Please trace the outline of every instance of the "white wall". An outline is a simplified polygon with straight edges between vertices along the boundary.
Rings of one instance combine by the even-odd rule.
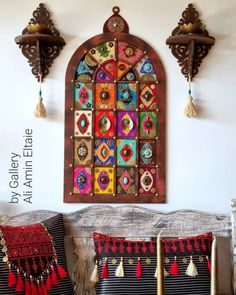
[[[167,82],[167,203],[159,205],[142,205],[160,210],[173,210],[184,208],[221,212],[229,212],[231,198],[236,196],[236,114],[235,74],[236,64],[236,1],[196,0],[194,4],[200,13],[200,17],[207,26],[208,32],[216,38],[216,43],[202,64],[194,84],[194,96],[201,112],[197,119],[187,119],[181,114],[187,97],[187,82],[180,72],[180,68],[165,42],[189,2],[185,0],[146,0],[98,0],[69,0],[65,1],[53,0],[44,1],[52,16],[54,23],[67,43],[60,55],[55,61],[43,86],[43,93],[48,114],[46,119],[35,119],[32,114],[38,95],[38,87],[27,61],[14,41],[31,18],[33,10],[38,6],[39,0],[8,1],[1,1],[0,20],[1,43],[0,50],[0,136],[1,140],[0,151],[0,213],[12,214],[35,209],[47,209],[59,211],[72,211],[87,206],[86,204],[63,204],[64,116],[64,80],[66,68],[70,58],[76,49],[89,38],[102,32],[104,22],[111,14],[112,7],[117,4],[121,10],[121,15],[129,22],[130,32],[148,42],[159,54],[166,70]],[[11,153],[22,153],[23,137],[26,128],[33,129],[33,196],[31,205],[21,201],[19,204],[9,204],[11,193],[9,186],[9,173]],[[23,175],[20,175],[18,193],[23,191]],[[20,173],[23,173],[23,160],[20,164]]]

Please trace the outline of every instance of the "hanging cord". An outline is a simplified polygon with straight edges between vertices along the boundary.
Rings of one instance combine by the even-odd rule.
[[[189,73],[188,80],[189,84],[188,95],[188,101],[184,109],[184,115],[189,117],[193,117],[197,115],[196,109],[194,104],[193,101],[191,85],[192,79],[190,74]]]
[[[46,111],[45,107],[43,103],[42,90],[42,75],[43,74],[39,73],[39,101],[37,105],[36,106],[35,113],[34,111],[35,117],[40,118],[46,117]]]

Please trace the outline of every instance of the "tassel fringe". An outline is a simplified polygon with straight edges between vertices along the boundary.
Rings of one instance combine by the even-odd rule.
[[[24,291],[24,285],[21,277],[20,274],[19,270],[16,272],[18,272],[16,286],[16,292],[20,292]]]
[[[31,289],[30,284],[25,276],[25,295],[31,295]]]
[[[170,271],[169,269],[169,274],[172,275],[178,275],[179,273],[179,271],[177,262],[176,258],[177,260],[177,257],[175,257],[175,260],[171,266]]]
[[[59,278],[61,279],[66,278],[68,274],[67,273],[58,263],[57,265],[57,269]]]
[[[136,276],[137,278],[141,278],[142,274],[142,267],[141,262],[139,257],[138,260],[136,271]]]
[[[208,269],[209,271],[210,274],[212,269],[211,263],[208,256],[206,256]]]
[[[52,289],[52,283],[50,274],[48,271],[48,274],[46,282],[46,289],[49,291],[53,290]]]
[[[39,99],[39,103],[36,106],[36,108],[34,114],[36,118],[42,118],[46,117],[46,109],[43,103],[43,99],[40,95]]]
[[[124,277],[124,272],[123,261],[123,257],[121,257],[120,263],[116,270],[115,275],[115,276],[120,277]]]
[[[190,256],[190,262],[185,273],[187,273],[185,274],[191,277],[196,277],[198,274],[197,269],[194,263],[193,262],[192,256]]]
[[[98,261],[96,260],[94,268],[91,276],[90,279],[91,282],[97,283],[99,279],[98,274]]]
[[[16,285],[16,278],[14,273],[13,272],[10,268],[10,267],[9,265],[9,269],[8,282],[8,287],[11,287]]]
[[[59,284],[58,280],[57,275],[52,265],[52,269],[51,280],[53,286],[54,286]]]
[[[164,268],[164,277],[165,277],[169,276],[169,272]],[[158,278],[158,269],[157,267],[155,273],[154,277],[157,278]]]
[[[106,258],[106,260],[103,266],[102,273],[102,277],[103,279],[107,279],[109,277],[108,262],[108,258]]]
[[[195,106],[193,102],[193,98],[194,97],[190,96],[189,95],[187,105],[185,106],[184,111],[184,115],[188,117],[195,117],[197,114]]]

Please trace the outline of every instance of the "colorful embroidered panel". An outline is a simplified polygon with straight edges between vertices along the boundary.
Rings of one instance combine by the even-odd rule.
[[[66,111],[65,115],[66,127],[65,134],[66,138],[65,153],[65,201],[69,202],[146,203],[159,203],[165,201],[165,79],[164,70],[160,61],[154,50],[143,41],[133,36],[115,32],[123,28],[127,34],[127,25],[119,26],[123,21],[116,23],[119,19],[115,18],[106,25],[112,33],[96,36],[83,44],[74,54],[68,66],[66,82]]]

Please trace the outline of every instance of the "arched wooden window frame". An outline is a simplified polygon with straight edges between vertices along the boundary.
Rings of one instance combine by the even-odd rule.
[[[166,200],[165,170],[166,136],[166,81],[164,67],[158,55],[151,46],[144,41],[137,37],[128,33],[128,26],[126,22],[123,32],[109,32],[106,26],[106,24],[109,20],[104,24],[104,33],[93,37],[85,42],[75,51],[70,60],[66,71],[65,88],[65,144],[64,167],[64,202],[69,203],[164,203]],[[152,62],[154,69],[156,73],[158,89],[157,100],[157,122],[156,155],[157,159],[156,172],[156,193],[152,194],[140,195],[137,190],[136,194],[131,195],[129,194],[97,195],[93,193],[84,195],[73,192],[74,182],[74,123],[75,101],[74,97],[76,69],[80,61],[90,49],[103,43],[111,41],[112,40],[122,42],[126,42],[142,50],[149,58]],[[122,19],[116,12],[114,14]],[[138,84],[144,83],[143,81],[139,81]]]

